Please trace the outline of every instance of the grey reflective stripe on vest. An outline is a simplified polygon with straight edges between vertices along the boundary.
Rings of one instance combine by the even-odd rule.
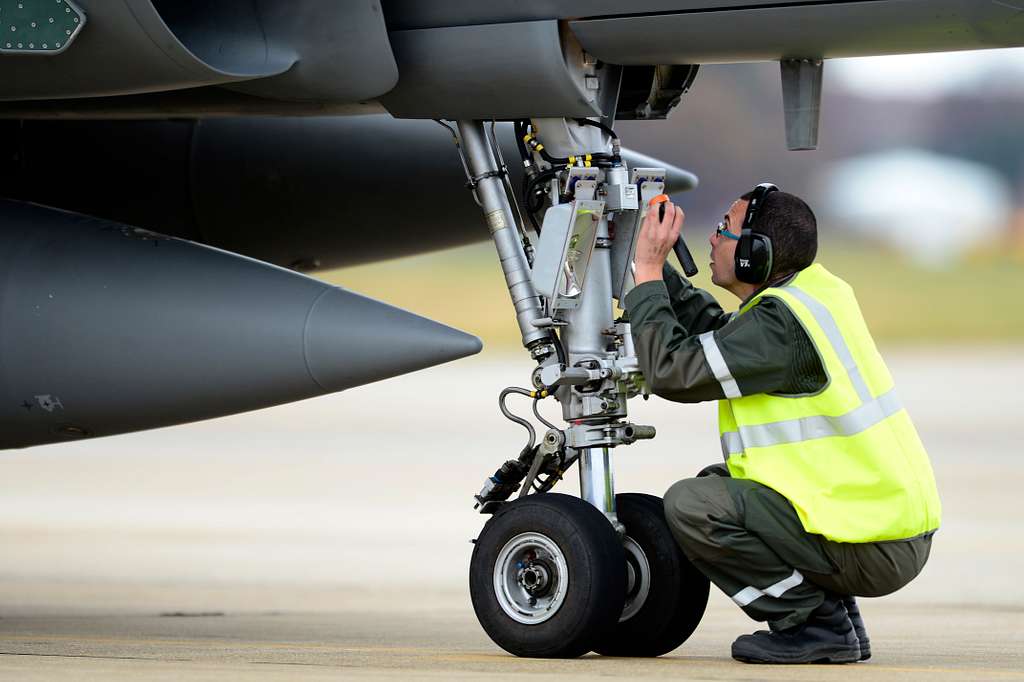
[[[742,426],[738,430],[724,433],[721,437],[723,454],[726,460],[732,455],[744,452],[745,447],[767,447],[828,437],[843,436],[852,436],[874,426],[900,411],[902,407],[894,389],[874,399],[831,312],[822,303],[798,287],[791,284],[780,287],[803,303],[827,337],[837,357],[844,366],[861,402],[857,408],[838,416],[812,416],[763,424]]]
[[[726,398],[738,398],[742,396],[735,380],[732,376],[720,350],[715,340],[712,332],[706,332],[698,336],[709,366],[722,388]]]
[[[740,434],[735,431],[723,433],[721,439],[721,445],[724,458],[727,459],[732,455],[742,453],[744,449]]]
[[[872,396],[846,343],[838,326],[830,312],[824,305],[796,286],[788,285],[781,288],[791,294],[803,303],[809,310],[829,340],[839,359],[845,368],[854,387],[863,404],[872,400]]]
[[[766,595],[774,597],[779,597],[787,591],[803,582],[804,578],[797,570],[795,570],[789,577],[762,590],[752,586],[747,587],[741,590],[731,597],[734,602],[742,607],[746,606],[755,600]]]
[[[755,425],[740,426],[738,431],[724,433],[721,438],[724,457],[743,452],[745,447],[766,447],[835,436],[852,436],[880,423],[901,410],[902,406],[894,388],[878,398],[865,403],[851,411],[839,416],[812,416]]]

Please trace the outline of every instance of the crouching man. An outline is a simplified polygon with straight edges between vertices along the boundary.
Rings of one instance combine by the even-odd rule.
[[[753,663],[853,662],[871,657],[869,641],[854,596],[883,596],[902,588],[923,569],[940,519],[940,505],[930,462],[909,416],[896,395],[893,380],[872,339],[850,286],[814,261],[818,247],[815,216],[803,201],[766,183],[735,201],[710,238],[712,281],[743,301],[737,313],[725,313],[708,292],[696,288],[664,263],[685,220],[682,210],[668,203],[662,220],[655,205],[645,216],[636,253],[636,286],[625,299],[641,368],[652,392],[676,402],[719,401],[719,430],[725,462],[674,484],[665,495],[665,514],[674,535],[688,558],[754,620],[768,622],[769,629],[741,636],[732,645],[734,659]]]

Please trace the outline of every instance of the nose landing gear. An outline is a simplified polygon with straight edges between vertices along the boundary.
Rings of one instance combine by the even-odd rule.
[[[459,121],[457,137],[470,187],[484,212],[503,269],[525,348],[536,363],[528,389],[511,386],[500,393],[499,406],[504,416],[528,430],[525,448],[488,478],[476,499],[480,513],[493,514],[478,536],[470,565],[470,593],[478,620],[495,643],[516,656],[569,658],[591,651],[614,656],[658,656],[676,648],[694,631],[705,609],[709,583],[680,552],[665,521],[661,500],[647,495],[615,494],[611,455],[615,449],[656,435],[653,427],[626,422],[628,400],[644,390],[628,321],[613,315],[613,298],[621,302],[633,285],[633,251],[646,202],[664,191],[664,169],[626,169],[613,131],[597,121],[546,119],[517,123],[527,176],[522,207],[535,230],[528,229],[516,202],[492,127],[489,135],[480,121]],[[534,416],[548,427],[540,441],[531,422],[510,412],[504,400],[513,393],[533,399]],[[574,463],[579,466],[580,498],[548,492]],[[547,421],[536,409],[539,401],[551,395],[561,404],[564,428]],[[550,204],[539,223],[536,218],[545,201]]]

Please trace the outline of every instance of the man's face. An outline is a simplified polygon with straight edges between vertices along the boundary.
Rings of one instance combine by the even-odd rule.
[[[711,264],[712,282],[716,285],[727,289],[738,281],[735,276],[735,251],[738,241],[723,235],[719,237],[714,230],[709,239],[711,247]],[[739,236],[749,201],[739,199],[734,202],[724,217],[726,230]]]

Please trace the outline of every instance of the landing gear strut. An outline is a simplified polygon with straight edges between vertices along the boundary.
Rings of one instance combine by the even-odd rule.
[[[592,650],[606,655],[657,656],[676,648],[695,630],[705,608],[709,582],[686,561],[667,528],[659,497],[615,494],[612,450],[655,435],[655,428],[627,422],[627,400],[645,392],[628,321],[613,318],[613,298],[621,301],[634,285],[632,261],[644,205],[664,190],[665,169],[645,168],[627,169],[619,154],[619,142],[612,129],[591,120],[539,119],[515,122],[526,175],[521,206],[512,187],[493,130],[479,121],[459,121],[457,137],[469,185],[484,213],[501,262],[524,345],[536,363],[528,388],[511,387],[502,391],[499,404],[504,415],[528,430],[528,442],[522,451],[490,476],[476,498],[479,511],[493,515],[477,538],[470,569],[471,596],[478,619],[495,643],[517,656],[574,657]],[[516,393],[532,398],[534,415],[548,427],[538,443],[533,423],[510,412],[505,398]],[[572,465],[578,463],[581,499],[548,492]],[[551,396],[561,405],[564,428],[546,421],[537,409],[537,402]]]

